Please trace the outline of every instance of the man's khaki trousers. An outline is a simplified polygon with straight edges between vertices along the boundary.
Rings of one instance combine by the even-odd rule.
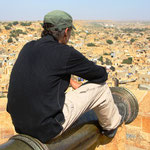
[[[99,123],[104,130],[110,130],[116,128],[119,124],[121,120],[121,116],[120,115],[117,107],[114,103],[114,101],[110,90],[107,84],[105,83],[101,84],[97,84],[90,83],[86,84],[73,91],[66,93],[65,103],[63,108],[64,118],[65,116],[65,121],[62,126],[63,126],[63,130],[62,131],[59,135],[61,134],[69,128],[82,114],[92,109],[93,109],[97,116]]]

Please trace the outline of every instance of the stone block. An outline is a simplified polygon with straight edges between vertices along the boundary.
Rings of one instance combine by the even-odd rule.
[[[7,99],[5,98],[0,98],[0,112],[5,111],[6,111]]]
[[[113,141],[109,141],[107,144],[106,141],[108,141],[108,138],[101,138],[100,136],[99,142],[99,146],[94,150],[125,150],[126,138],[126,128],[124,124],[120,127],[119,127],[117,132],[115,136],[112,140]]]
[[[150,115],[148,116],[143,116],[142,119],[142,131],[148,133],[150,133]],[[150,106],[150,105],[149,104],[149,106]]]
[[[126,133],[126,137],[127,139],[126,144],[132,146],[130,147],[134,146],[132,147],[137,147],[137,149],[139,148],[147,150],[148,146],[150,149],[150,133],[143,132],[142,129],[142,128],[129,125],[127,126],[126,127],[127,131]]]
[[[143,96],[143,98],[142,98],[140,103],[139,104],[139,111],[143,113],[149,113],[150,111],[150,91],[146,92]]]
[[[1,111],[0,114],[0,144],[4,143],[5,142],[12,136],[15,134],[14,126],[13,126],[11,118],[9,114],[5,111]]]
[[[136,119],[129,125],[139,127],[141,128],[142,126],[142,116],[140,115],[138,115]]]

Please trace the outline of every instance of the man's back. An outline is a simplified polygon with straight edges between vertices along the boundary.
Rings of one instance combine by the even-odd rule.
[[[70,80],[71,74],[77,75],[94,83],[104,83],[107,79],[107,74],[104,68],[96,65],[92,62],[85,58],[83,55],[73,48],[63,44],[58,43],[52,36],[49,35],[44,37],[39,40],[30,42],[24,46],[20,53],[16,62],[12,70],[8,94],[8,111],[11,115],[15,128],[17,132],[27,134],[37,138],[43,141],[47,141],[57,135],[62,129],[62,124],[65,120],[64,119],[64,114],[62,113],[62,109],[64,104],[65,96],[65,92],[68,87]]]

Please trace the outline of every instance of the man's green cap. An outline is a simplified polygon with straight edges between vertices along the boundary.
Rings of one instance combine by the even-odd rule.
[[[72,23],[73,21],[71,16],[67,13],[63,11],[59,10],[54,10],[54,11],[47,13],[44,17],[44,23],[50,23],[54,25],[55,26],[50,28],[53,30],[59,29],[57,30],[62,31],[62,29],[64,29],[68,27],[73,27],[71,28],[76,29]]]

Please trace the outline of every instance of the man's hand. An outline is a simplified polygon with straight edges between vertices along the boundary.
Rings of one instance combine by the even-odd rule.
[[[76,89],[78,88],[83,84],[79,83],[71,78],[70,81],[70,85],[71,85],[73,89]]]

